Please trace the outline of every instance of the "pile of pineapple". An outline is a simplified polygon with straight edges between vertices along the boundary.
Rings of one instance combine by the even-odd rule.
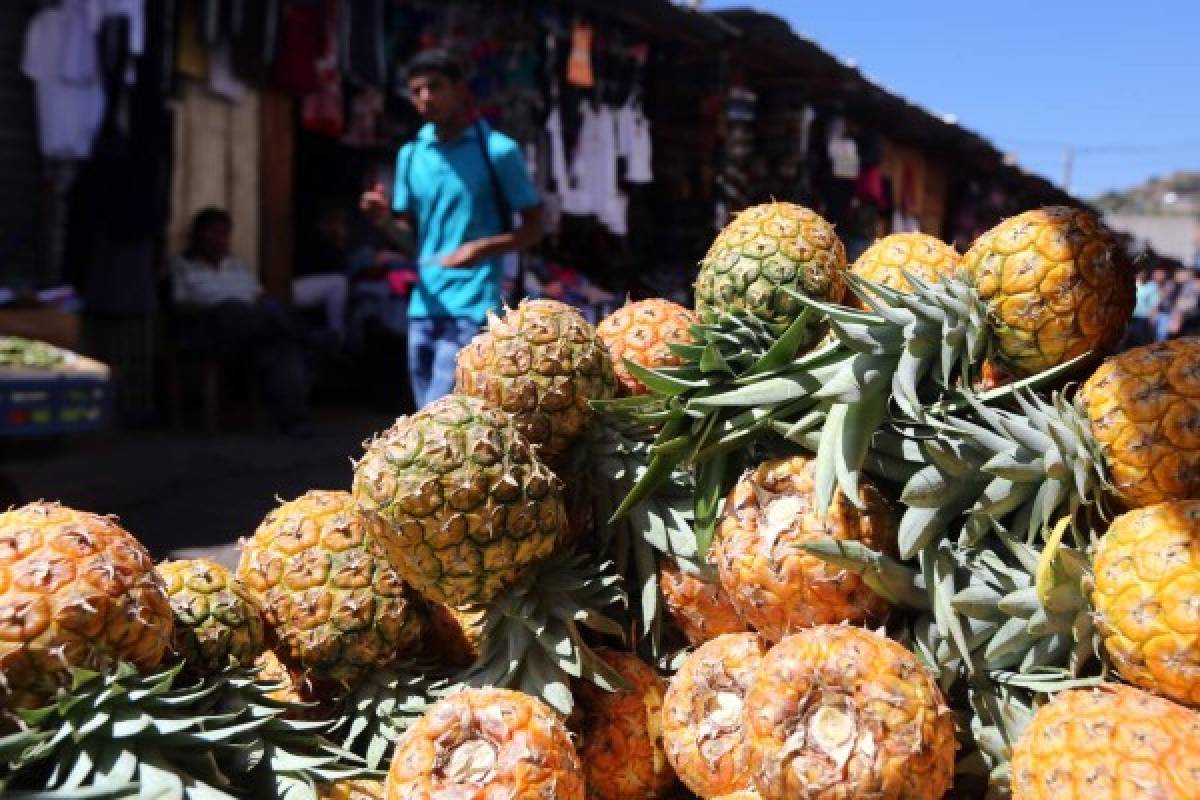
[[[459,356],[456,391],[367,441],[344,491],[311,491],[272,510],[243,545],[235,572],[208,561],[153,562],[138,541],[111,518],[41,502],[0,514],[0,796],[31,797],[629,800],[694,796],[709,800],[1200,797],[1200,617],[1200,342],[1182,340],[1109,355],[1133,309],[1133,272],[1115,238],[1087,211],[1055,207],[1020,214],[983,235],[965,255],[921,233],[880,239],[850,269],[834,228],[811,210],[776,202],[743,211],[717,238],[700,267],[694,312],[656,298],[626,305],[594,329],[570,306],[536,299],[496,317]]]

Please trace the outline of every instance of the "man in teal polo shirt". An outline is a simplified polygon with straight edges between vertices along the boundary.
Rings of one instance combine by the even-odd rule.
[[[390,213],[382,185],[363,195],[361,206],[368,218],[418,255],[419,281],[413,290],[408,311],[408,344],[410,380],[418,409],[453,390],[455,360],[459,350],[480,330],[488,312],[501,307],[502,255],[530,247],[542,237],[542,219],[539,199],[528,176],[519,146],[510,138],[471,118],[469,94],[462,65],[445,50],[429,50],[417,55],[408,66],[408,87],[411,101],[425,122],[414,141],[404,145],[397,155],[395,183]],[[513,228],[513,212],[520,216],[520,224]]]

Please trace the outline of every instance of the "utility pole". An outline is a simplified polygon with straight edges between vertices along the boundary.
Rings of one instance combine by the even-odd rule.
[[[1064,191],[1069,193],[1071,188],[1074,154],[1074,148],[1068,145],[1064,152],[1062,183],[1062,187]]]

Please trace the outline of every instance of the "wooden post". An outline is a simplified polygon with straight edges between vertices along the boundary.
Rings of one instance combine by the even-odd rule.
[[[260,192],[261,200],[260,223],[260,278],[267,294],[286,300],[291,296],[294,220],[294,129],[293,98],[280,92],[267,90],[260,95]]]

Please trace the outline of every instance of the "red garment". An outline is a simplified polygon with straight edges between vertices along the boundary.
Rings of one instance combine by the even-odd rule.
[[[293,95],[305,95],[318,89],[320,85],[317,70],[317,63],[325,49],[327,25],[326,10],[323,4],[286,4],[280,24],[278,55],[273,68],[274,81],[279,88]]]
[[[855,195],[859,200],[869,203],[879,208],[884,208],[886,204],[882,169],[877,164],[861,170],[856,180]]]
[[[306,129],[333,137],[341,137],[345,127],[345,111],[342,92],[342,79],[339,69],[336,24],[339,0],[325,0],[324,35],[323,48],[315,65],[318,84],[315,90],[305,95],[302,110],[302,124]]]

